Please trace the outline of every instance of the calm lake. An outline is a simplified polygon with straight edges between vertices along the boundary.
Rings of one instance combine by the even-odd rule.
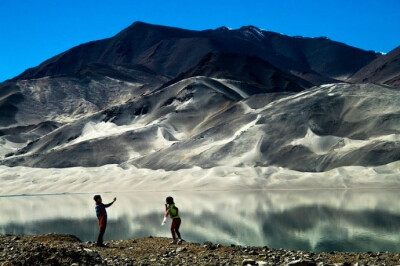
[[[311,251],[383,251],[400,252],[400,212],[399,208],[400,194],[398,190],[296,190],[292,191],[239,191],[183,192],[179,191],[161,192],[102,193],[103,203],[109,203],[115,195],[117,199],[115,204],[107,209],[109,221],[105,237],[105,241],[146,236],[157,236],[170,237],[169,227],[170,220],[165,226],[161,226],[163,215],[165,197],[170,195],[174,197],[182,218],[181,233],[184,240],[199,242],[210,241],[214,243],[248,245]],[[0,197],[0,233],[25,234],[38,234],[54,232],[77,235],[82,241],[93,241],[97,238],[98,227],[92,194],[67,194],[63,195],[24,196]]]

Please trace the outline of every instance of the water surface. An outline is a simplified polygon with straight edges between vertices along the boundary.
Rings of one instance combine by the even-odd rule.
[[[400,201],[399,190],[297,190],[292,191],[256,191],[162,192],[102,193],[105,204],[117,196],[117,202],[107,210],[109,219],[105,240],[118,239],[147,236],[170,236],[169,227],[170,222],[165,226],[161,226],[165,197],[170,195],[174,197],[182,218],[181,234],[185,240],[199,242],[210,241],[215,243],[248,245],[311,251],[386,251],[399,252],[400,232],[400,211],[398,207]],[[94,241],[99,233],[94,208],[93,194],[69,194],[62,195],[22,196],[0,197],[0,233],[27,234],[38,234],[54,232],[77,235],[83,241]]]

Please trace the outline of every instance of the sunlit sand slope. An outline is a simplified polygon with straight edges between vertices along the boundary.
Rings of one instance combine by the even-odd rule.
[[[246,89],[231,81],[202,77],[194,77],[176,83],[139,99],[69,123],[42,137],[1,161],[1,183],[8,182],[1,192],[7,194],[19,192],[40,191],[45,192],[106,191],[185,189],[294,188],[397,187],[399,183],[400,96],[397,91],[389,87],[368,84],[356,85],[343,84],[325,85],[297,93],[260,94],[240,100]]]

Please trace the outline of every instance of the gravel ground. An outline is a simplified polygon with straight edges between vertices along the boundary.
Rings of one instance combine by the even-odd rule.
[[[179,245],[168,243],[172,240],[167,238],[151,237],[105,242],[109,247],[98,247],[92,242],[81,242],[77,237],[70,235],[50,234],[32,236],[8,235],[0,235],[0,265],[70,265],[74,266],[81,265],[400,265],[400,258],[398,253],[378,252],[367,252],[363,253],[347,252],[316,253],[281,249],[272,249],[264,247],[225,246],[208,242],[202,244],[185,242]]]

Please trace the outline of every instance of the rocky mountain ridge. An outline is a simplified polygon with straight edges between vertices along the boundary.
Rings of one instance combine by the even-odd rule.
[[[276,66],[284,71],[296,73],[311,82],[314,76],[326,81],[349,76],[381,55],[376,52],[366,51],[324,38],[307,38],[293,37],[263,30],[253,26],[245,26],[235,30],[211,30],[195,31],[149,24],[141,22],[136,22],[113,37],[80,45],[50,59],[44,62],[37,67],[29,69],[14,79],[19,80],[24,79],[41,78],[47,76],[74,75],[87,65],[93,63],[131,67],[137,65],[144,66],[160,74],[173,77],[193,67],[207,54],[211,52],[225,52],[258,57]],[[322,83],[315,80],[315,86]]]

